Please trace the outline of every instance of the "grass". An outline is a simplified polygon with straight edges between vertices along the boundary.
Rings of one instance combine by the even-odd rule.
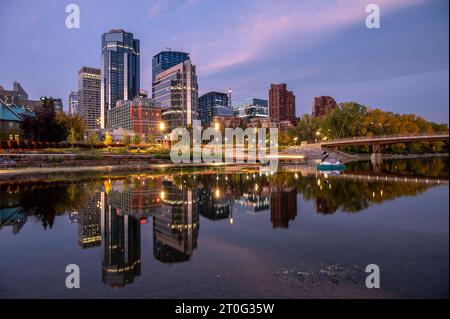
[[[91,152],[87,152],[79,153],[75,155],[75,160],[100,160],[102,159],[102,155],[98,152],[92,151]]]

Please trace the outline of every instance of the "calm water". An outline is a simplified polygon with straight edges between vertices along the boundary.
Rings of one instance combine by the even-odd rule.
[[[156,298],[227,298],[389,297],[415,298],[420,297],[449,297],[449,217],[448,158],[384,161],[383,165],[374,167],[368,162],[353,163],[343,175],[317,174],[306,168],[294,167],[292,171],[266,176],[251,171],[232,174],[216,172],[189,172],[160,175],[145,174],[124,176],[106,176],[100,179],[81,178],[76,181],[43,181],[38,183],[0,184],[0,297],[79,298],[83,297]],[[364,268],[369,264],[378,264],[381,270],[381,289],[366,289]],[[69,264],[79,264],[81,276],[81,289],[67,289],[65,267]]]

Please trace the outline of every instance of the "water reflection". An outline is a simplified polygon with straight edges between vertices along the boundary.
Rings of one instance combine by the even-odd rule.
[[[300,212],[298,195],[312,202],[318,214],[333,214],[337,212],[357,213],[373,205],[404,196],[416,196],[441,183],[446,183],[449,176],[441,171],[448,166],[442,164],[427,167],[438,167],[439,172],[434,174],[416,176],[409,173],[406,182],[405,175],[384,171],[384,175],[373,175],[368,167],[366,172],[363,164],[355,164],[349,172],[340,176],[329,176],[301,169],[294,172],[282,172],[272,175],[261,175],[257,172],[242,172],[233,174],[207,173],[176,174],[164,176],[144,175],[82,183],[61,182],[57,183],[6,184],[0,185],[0,229],[11,227],[14,234],[19,233],[24,224],[31,220],[41,224],[44,229],[52,228],[56,217],[67,213],[71,222],[78,224],[78,244],[83,249],[101,246],[102,264],[102,282],[112,287],[121,287],[133,282],[141,274],[141,225],[152,222],[154,258],[163,263],[176,263],[188,261],[197,249],[200,225],[200,216],[215,222],[227,221],[231,224],[235,223],[237,208],[251,214],[269,212],[272,228],[287,229]]]

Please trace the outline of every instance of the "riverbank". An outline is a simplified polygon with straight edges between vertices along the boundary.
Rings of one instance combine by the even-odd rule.
[[[141,174],[151,173],[159,175],[172,173],[179,171],[185,172],[201,170],[205,172],[212,171],[219,171],[229,173],[234,173],[234,172],[259,168],[259,164],[223,164],[219,163],[209,164],[205,163],[197,164],[185,164],[162,163],[158,164],[151,164],[143,165],[139,164],[125,165],[108,165],[88,166],[66,167],[36,167],[4,169],[0,169],[0,184],[5,183],[19,181],[28,181],[50,179],[67,179],[80,177],[80,174],[89,177],[103,176],[106,174],[113,174],[120,175],[132,173]]]

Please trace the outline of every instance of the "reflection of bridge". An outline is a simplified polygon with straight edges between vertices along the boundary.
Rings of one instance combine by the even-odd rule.
[[[334,140],[321,143],[322,148],[329,149],[346,146],[367,146],[372,147],[372,152],[371,159],[374,160],[381,159],[382,146],[386,145],[402,143],[422,142],[449,141],[449,133],[446,134],[430,134],[408,135],[381,136],[365,137],[358,137],[338,140]]]
[[[391,174],[382,174],[384,173],[376,174],[367,174],[361,173],[363,174],[353,173],[346,173],[339,175],[339,178],[343,178],[356,180],[377,181],[401,182],[410,183],[438,184],[447,185],[449,183],[448,179],[443,179],[432,177],[406,176]]]

